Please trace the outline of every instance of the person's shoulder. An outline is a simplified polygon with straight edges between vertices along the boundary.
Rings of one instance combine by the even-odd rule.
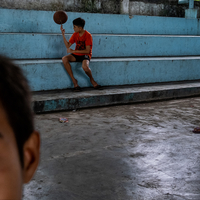
[[[76,40],[79,36],[79,34],[78,36],[76,32],[74,32],[71,37],[71,39],[72,39]]]
[[[86,30],[85,31],[87,35],[91,35],[91,33]]]

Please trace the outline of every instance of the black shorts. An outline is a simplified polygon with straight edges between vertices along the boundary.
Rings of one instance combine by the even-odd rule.
[[[90,59],[88,55],[78,56],[80,55],[71,54],[74,58],[75,56],[76,62],[82,62],[84,60],[89,60],[90,62]]]

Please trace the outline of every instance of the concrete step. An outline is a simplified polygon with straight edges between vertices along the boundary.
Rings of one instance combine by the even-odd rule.
[[[104,57],[126,57],[139,56],[143,57],[158,56],[192,56],[199,55],[200,36],[192,36],[170,35],[127,35],[105,34],[93,34],[93,39],[94,43],[93,48],[93,57],[99,58]],[[41,34],[19,33],[0,33],[0,46],[1,48],[0,53],[8,56],[14,59],[53,59],[60,58],[67,54],[63,39],[61,34]],[[72,34],[66,34],[66,38],[69,39]],[[11,42],[12,40],[12,45],[7,45]],[[74,47],[72,45],[72,50]]]
[[[90,67],[92,71],[93,76],[97,83],[105,86],[138,84],[166,82],[175,81],[196,80],[200,79],[200,55],[195,57],[157,57],[143,58],[139,57],[135,58],[110,58],[92,59],[90,63]],[[20,66],[23,70],[26,76],[29,81],[32,91],[36,91],[51,90],[72,88],[73,86],[70,78],[64,68],[61,59],[57,60],[20,60],[14,62]],[[91,87],[91,83],[83,70],[80,63],[71,63],[75,78],[77,79],[81,87]]]
[[[200,35],[200,21],[197,19],[190,19],[170,17],[139,16],[135,15],[133,16],[118,14],[109,14],[89,13],[67,12],[68,16],[68,21],[64,25],[65,30],[66,28],[66,33],[73,33],[73,29],[72,22],[75,18],[81,17],[86,20],[86,24],[85,29],[92,33],[129,34],[169,34],[169,35],[173,34],[178,35],[178,34],[185,35]],[[0,8],[0,32],[15,32],[48,33],[60,33],[60,29],[59,25],[55,24],[53,20],[53,15],[55,11],[28,10],[10,9],[4,9]]]
[[[83,108],[87,108],[112,105],[133,103],[153,101],[158,100],[162,100],[187,97],[196,96],[200,95],[200,81],[184,82],[171,83],[159,84],[126,86],[106,87],[102,90],[96,90],[88,88],[83,88],[83,92],[73,92],[70,90],[53,91],[43,92],[34,92],[33,95],[32,106],[35,113],[40,113],[56,111],[70,110],[74,110]]]

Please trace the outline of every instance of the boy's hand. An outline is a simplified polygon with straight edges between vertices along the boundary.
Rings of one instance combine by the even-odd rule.
[[[71,49],[72,48],[67,48],[67,53],[73,53],[75,51]]]
[[[62,25],[61,25],[60,29],[62,33],[63,36],[65,33],[65,28],[64,30]]]

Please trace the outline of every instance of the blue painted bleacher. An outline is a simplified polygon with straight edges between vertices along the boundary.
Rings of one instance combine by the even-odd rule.
[[[200,79],[200,58],[198,49],[200,45],[200,31],[199,20],[195,19],[172,18],[162,17],[134,16],[131,18],[127,15],[121,15],[81,13],[74,13],[70,12],[68,15],[68,22],[63,26],[66,30],[66,38],[69,38],[73,31],[72,20],[78,17],[83,17],[86,21],[86,25],[85,29],[92,33],[94,42],[93,55],[90,66],[94,77],[97,82],[102,85],[124,85],[133,84],[191,80],[195,80]],[[37,91],[72,88],[73,85],[63,67],[61,59],[67,53],[65,48],[59,26],[53,22],[53,11],[44,11],[4,9],[0,9],[0,53],[8,56],[14,59],[16,63],[20,65],[27,76],[33,91]],[[90,82],[81,67],[80,63],[72,63],[75,77],[79,80],[80,87],[91,87]]]

